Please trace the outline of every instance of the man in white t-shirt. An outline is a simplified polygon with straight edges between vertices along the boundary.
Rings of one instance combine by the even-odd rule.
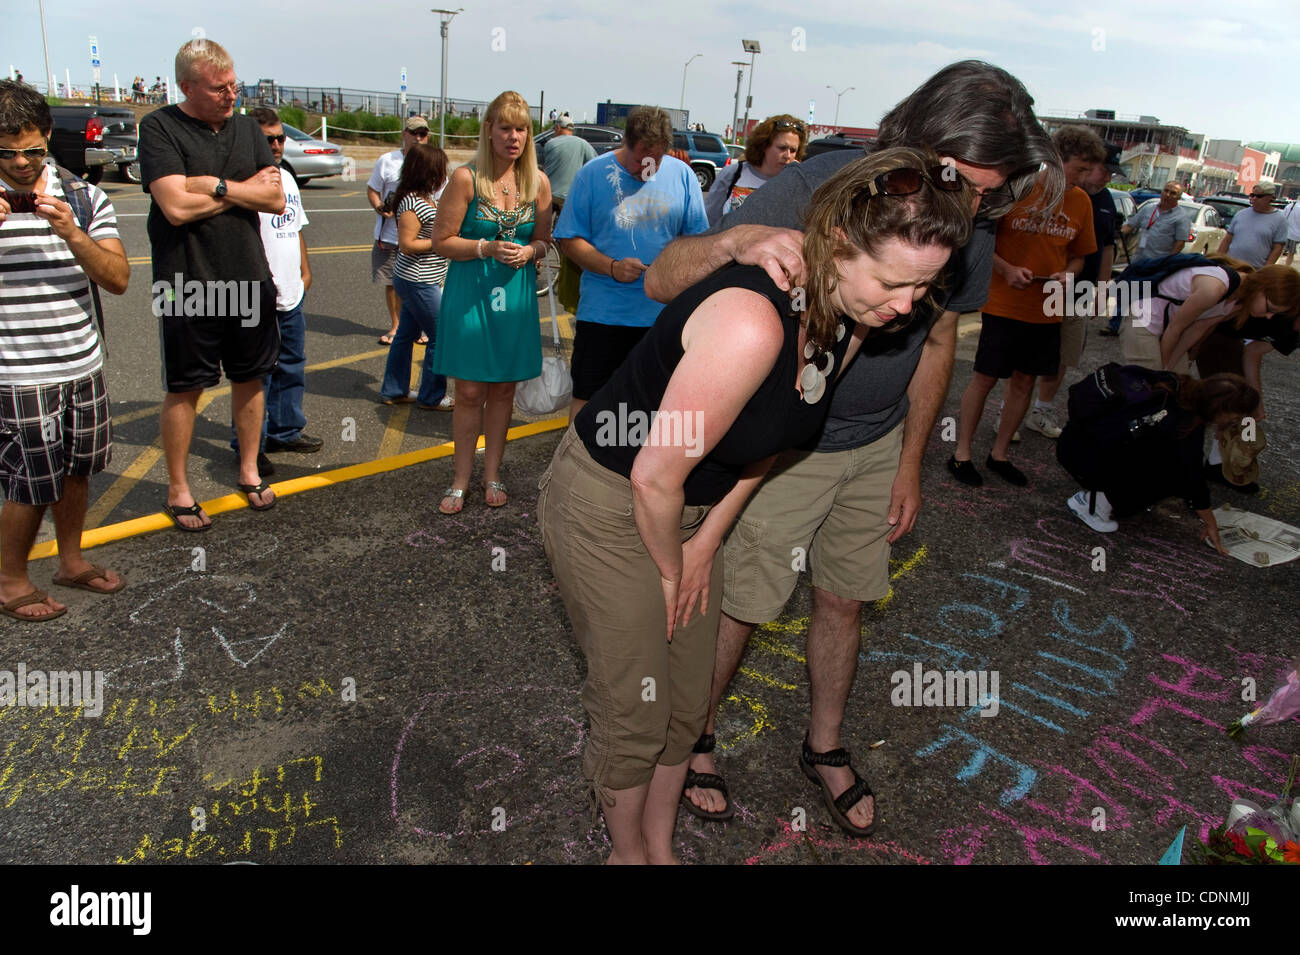
[[[47,621],[65,614],[66,607],[35,587],[28,574],[28,556],[48,507],[53,518],[59,557],[53,583],[98,594],[120,591],[126,582],[112,570],[89,563],[80,552],[90,475],[105,470],[111,457],[109,402],[103,371],[103,352],[97,326],[98,299],[89,283],[120,296],[127,288],[130,268],[118,234],[114,209],[103,192],[68,175],[67,186],[54,165],[46,162],[53,119],[44,96],[29,86],[7,79],[0,82],[0,218],[0,260],[7,265],[0,286],[0,484],[5,498],[0,515],[0,614],[24,622]]]
[[[413,116],[407,119],[403,130],[401,148],[382,155],[376,162],[367,183],[367,199],[377,214],[374,230],[374,245],[371,258],[372,282],[384,284],[390,321],[390,330],[379,338],[379,344],[389,345],[397,331],[400,313],[400,300],[393,287],[392,279],[398,248],[397,221],[393,211],[384,209],[385,202],[397,187],[405,154],[410,145],[428,141],[430,127],[423,116]]]
[[[276,289],[276,312],[281,336],[277,365],[268,378],[265,393],[264,447],[266,452],[314,453],[322,448],[323,440],[304,433],[303,399],[305,392],[305,320],[301,302],[312,281],[307,250],[301,228],[308,224],[299,189],[292,176],[281,176],[287,206],[282,214],[259,213],[261,237]],[[266,136],[274,159],[279,164],[283,158],[285,135],[276,110],[260,107],[250,111]]]
[[[1274,264],[1281,253],[1288,231],[1286,217],[1271,206],[1276,191],[1274,183],[1260,182],[1255,184],[1250,193],[1250,208],[1237,212],[1229,222],[1226,233],[1218,250],[1219,255],[1229,255],[1256,268]]]
[[[1285,263],[1288,267],[1292,267],[1297,246],[1300,241],[1300,199],[1293,199],[1283,214],[1288,228],[1285,247]]]

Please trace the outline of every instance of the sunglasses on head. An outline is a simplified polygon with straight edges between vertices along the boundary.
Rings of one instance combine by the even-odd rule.
[[[268,144],[281,144],[286,143],[287,135],[282,133],[278,135],[267,135],[266,137]]]
[[[793,121],[784,120],[775,122],[773,128],[777,130],[786,129],[794,129],[801,133],[804,131],[804,124],[799,121]]]
[[[961,192],[967,185],[954,166],[938,165],[924,170],[908,167],[891,170],[876,177],[854,199],[855,203],[880,195],[898,197],[916,194],[925,183],[940,191]]]
[[[44,159],[48,153],[48,149],[41,147],[34,147],[20,150],[12,149],[0,149],[0,160],[11,160],[21,155],[31,161],[40,161]]]

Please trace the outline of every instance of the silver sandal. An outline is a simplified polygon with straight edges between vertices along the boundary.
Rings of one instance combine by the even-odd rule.
[[[508,503],[507,489],[504,483],[497,481],[490,481],[484,483],[485,497],[485,502],[489,507],[496,508],[501,507]],[[486,500],[486,494],[491,491],[495,491],[506,497],[506,499],[497,504],[492,504]]]
[[[441,501],[439,508],[440,513],[447,515],[453,515],[459,513],[463,508],[463,499],[465,494],[465,490],[452,487],[447,487],[443,493],[443,499],[450,498],[457,500],[457,506],[453,509],[447,509]]]

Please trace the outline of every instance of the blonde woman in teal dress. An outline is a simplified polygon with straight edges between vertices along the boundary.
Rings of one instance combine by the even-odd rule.
[[[551,194],[548,179],[537,167],[531,116],[526,102],[517,92],[506,91],[486,108],[474,161],[455,170],[441,200],[434,233],[434,251],[450,260],[435,339],[434,370],[456,379],[456,404],[453,417],[455,475],[440,504],[442,514],[459,513],[471,480],[478,435],[485,435],[484,486],[486,505],[499,508],[507,502],[507,490],[499,475],[512,414],[516,383],[536,377],[541,372],[541,344],[534,264],[551,240]]]

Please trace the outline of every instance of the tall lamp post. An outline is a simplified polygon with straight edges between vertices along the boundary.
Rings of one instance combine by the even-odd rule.
[[[748,85],[746,106],[744,118],[744,127],[747,140],[747,134],[750,108],[752,107],[752,82],[754,70],[754,56],[761,52],[759,41],[753,40],[742,40],[743,50],[751,54],[749,80]]]
[[[739,133],[738,126],[740,113],[739,100],[744,70],[749,64],[744,61],[732,61],[732,65],[738,66],[737,75],[737,83],[735,95],[735,104],[733,112],[733,122],[731,126],[732,132],[732,142],[735,143],[739,137]]]
[[[50,69],[49,61],[47,35],[43,7],[43,0],[38,3],[40,15],[45,63],[45,68],[47,91],[47,96],[52,96],[55,92],[55,84],[54,75]]]
[[[686,62],[683,68],[683,77],[681,97],[679,104],[679,109],[684,111],[684,102],[686,83],[686,77],[687,69],[693,60],[702,56],[702,53],[697,53],[689,59]]]
[[[836,92],[836,106],[834,116],[834,126],[838,129],[838,113],[840,98],[846,93],[855,89],[854,87],[850,87],[838,92],[834,91],[834,87],[827,84],[825,88],[832,90],[832,92]]]
[[[439,15],[440,23],[441,47],[441,78],[439,120],[440,140],[440,148],[445,148],[445,126],[446,104],[448,26],[454,16],[463,11],[463,7],[453,10],[435,8],[430,11]]]

